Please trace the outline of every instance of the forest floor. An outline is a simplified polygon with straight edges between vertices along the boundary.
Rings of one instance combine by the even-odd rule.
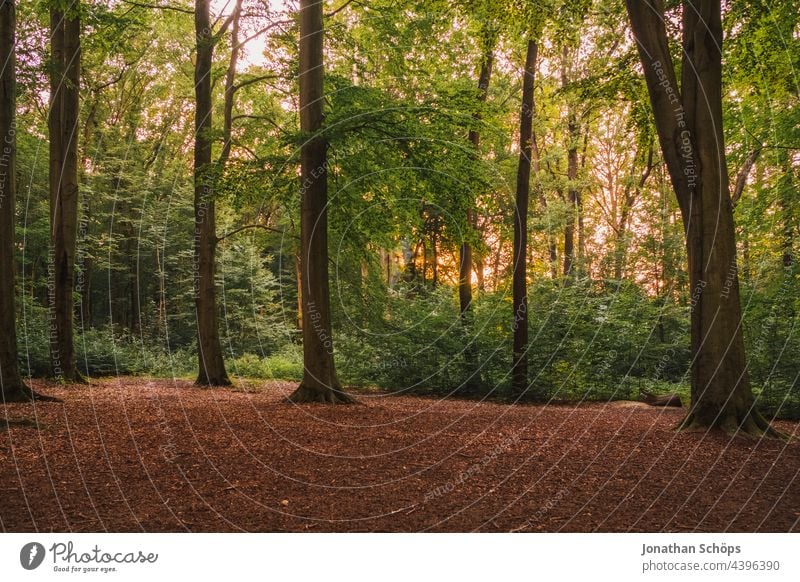
[[[580,531],[800,531],[800,423],[776,422],[781,430],[796,437],[790,442],[680,433],[672,430],[681,418],[682,410],[645,407],[632,403],[536,406],[363,393],[363,406],[290,405],[281,400],[296,385],[285,382],[263,382],[245,389],[197,389],[189,381],[114,377],[69,389],[34,380],[34,389],[62,398],[65,403],[16,404],[0,407],[0,531],[266,531],[270,532],[335,531]]]

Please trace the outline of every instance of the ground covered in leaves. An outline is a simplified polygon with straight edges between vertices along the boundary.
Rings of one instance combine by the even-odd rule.
[[[800,531],[800,425],[778,421],[777,428],[796,437],[789,442],[673,432],[683,412],[621,403],[562,406],[518,406],[461,400],[444,400],[397,395],[360,394],[361,406],[291,405],[282,401],[295,385],[277,382],[236,389],[199,389],[184,381],[114,378],[68,389],[34,381],[34,389],[62,398],[65,403],[9,404],[0,410],[0,531],[317,531]]]

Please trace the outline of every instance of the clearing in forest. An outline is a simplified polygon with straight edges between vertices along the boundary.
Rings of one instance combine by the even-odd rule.
[[[297,385],[275,381],[252,390],[200,389],[187,382],[122,377],[64,389],[35,380],[32,387],[63,398],[64,403],[12,404],[5,406],[0,434],[0,481],[3,485],[0,525],[3,531],[269,531],[488,531],[800,531],[800,442],[677,433],[673,429],[684,414],[681,410],[599,403],[565,406],[512,406],[498,403],[370,394],[358,396],[365,406],[291,405],[283,400]],[[799,423],[780,421],[776,427],[789,434],[800,434]]]

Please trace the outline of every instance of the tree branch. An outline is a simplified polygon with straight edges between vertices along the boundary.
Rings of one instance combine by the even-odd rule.
[[[126,4],[128,4],[136,7],[153,9],[166,10],[170,10],[186,14],[194,15],[194,10],[182,7],[176,6],[164,5],[156,4],[152,4],[130,0],[121,0]]]
[[[325,14],[325,19],[331,18],[343,10],[349,5],[355,1],[353,0],[347,0],[343,5],[336,9],[335,9],[329,13]]]
[[[279,78],[279,75],[271,74],[267,75],[261,75],[249,78],[233,85],[232,89],[234,93],[235,92],[249,85],[259,82],[267,80],[275,79]]]
[[[747,178],[751,170],[758,158],[764,146],[758,146],[748,155],[738,173],[733,190],[731,194],[731,203],[734,208],[740,199],[746,184]]]
[[[278,229],[257,223],[243,226],[230,231],[219,237],[217,237],[216,242],[218,243],[233,235],[248,229],[259,228],[267,231],[285,235],[287,231]],[[293,237],[299,239],[298,235]]]

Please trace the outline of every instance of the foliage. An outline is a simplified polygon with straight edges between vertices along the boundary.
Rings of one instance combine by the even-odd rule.
[[[323,134],[329,145],[329,220],[336,361],[340,378],[349,385],[374,385],[396,392],[506,398],[510,379],[512,207],[518,155],[519,77],[526,41],[535,38],[539,47],[534,126],[540,160],[532,180],[528,265],[531,385],[524,399],[564,401],[637,398],[639,391],[686,391],[689,298],[682,222],[656,147],[651,161],[646,153],[655,142],[647,94],[621,2],[539,0],[518,5],[472,0],[352,2],[326,21],[326,116]],[[89,375],[118,374],[191,375],[196,365],[192,251],[193,25],[191,14],[136,5],[87,1],[83,3],[83,73],[81,119],[81,217],[78,241],[76,303],[78,363]],[[264,54],[241,61],[233,116],[231,157],[216,183],[221,334],[231,373],[241,377],[299,379],[302,369],[297,307],[299,146],[306,138],[298,128],[296,26],[290,9],[246,0],[241,34],[263,39]],[[798,13],[792,3],[749,0],[725,7],[725,135],[733,181],[754,149],[760,152],[735,208],[750,376],[762,408],[785,415],[800,415],[798,372],[800,293],[796,255],[800,238],[798,58]],[[49,246],[47,132],[48,21],[44,4],[20,3],[19,16],[18,201],[19,334],[22,369],[35,376],[50,374],[48,279]],[[469,241],[481,270],[469,321],[461,322],[456,291],[459,247]],[[232,48],[223,34],[213,67],[215,126],[223,117],[224,76]],[[563,275],[565,229],[570,221],[580,229],[579,274],[565,286]],[[476,77],[489,49],[495,64],[485,104],[477,98]],[[464,391],[477,362],[480,378],[478,394]],[[570,149],[580,157],[577,177],[567,178]],[[468,138],[470,129],[481,133],[478,152]],[[580,205],[570,202],[569,190],[580,192]],[[216,132],[215,155],[222,149],[221,132]]]

